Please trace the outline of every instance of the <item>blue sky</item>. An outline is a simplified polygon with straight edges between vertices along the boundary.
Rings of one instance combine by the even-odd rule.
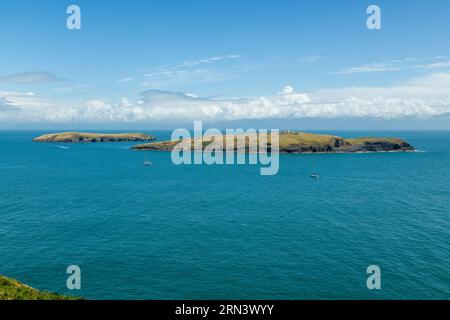
[[[55,124],[83,124],[92,128],[103,125],[141,127],[145,124],[158,126],[200,120],[212,122],[243,121],[262,121],[291,126],[307,121],[309,127],[314,127],[314,122],[352,126],[368,121],[382,127],[395,127],[397,122],[412,128],[417,126],[449,128],[450,93],[450,22],[450,2],[444,0],[431,2],[415,0],[406,2],[394,1],[300,1],[296,0],[250,1],[217,0],[105,1],[3,0],[0,5],[0,35],[2,42],[0,53],[0,127],[26,127],[33,123],[51,126]],[[369,4],[379,5],[382,11],[382,30],[368,30],[366,26],[366,10]],[[81,7],[82,30],[67,30],[66,25],[66,8],[73,3]]]

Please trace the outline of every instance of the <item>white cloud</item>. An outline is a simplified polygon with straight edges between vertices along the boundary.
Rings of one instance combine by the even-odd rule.
[[[417,67],[423,69],[428,70],[440,68],[449,68],[450,66],[450,60],[448,61],[438,62],[422,65],[421,65]]]
[[[54,103],[54,102],[38,96],[31,92],[16,92],[0,91],[0,99],[7,102],[5,103],[14,109],[13,112],[5,112],[5,110],[0,109],[0,121],[5,122],[66,122],[76,119],[77,113],[76,109],[64,106]]]
[[[0,112],[11,111],[13,111],[20,110],[14,106],[11,101],[3,97],[0,97]]]
[[[396,63],[370,63],[372,64],[367,64],[355,67],[348,68],[337,72],[333,72],[333,73],[340,74],[347,74],[364,73],[377,72],[392,71],[396,71],[401,69],[404,68]]]
[[[316,55],[314,55],[312,56],[304,57],[301,59],[302,63],[309,64],[314,63],[320,60],[320,56]]]
[[[91,100],[80,106],[71,106],[61,105],[37,96],[32,93],[0,92],[0,120],[12,122],[38,121],[57,122],[90,122],[94,123],[127,122],[187,121],[198,120],[218,121],[260,119],[341,118],[366,118],[389,119],[447,117],[450,113],[450,73],[436,73],[422,77],[413,79],[395,86],[385,87],[355,87],[320,89],[307,94],[297,91],[291,86],[285,86],[278,94],[244,99],[221,99],[203,98],[191,93],[150,90],[142,92],[139,101],[131,102],[126,97],[115,103],[106,102],[99,100]]]
[[[420,59],[412,58],[399,59],[381,62],[370,63],[359,66],[347,68],[336,72],[331,72],[334,74],[353,74],[364,73],[381,72],[396,71],[406,69],[421,69],[428,70],[440,68],[446,68],[450,67],[450,60],[442,61],[446,57],[440,56],[429,58]]]
[[[162,66],[153,68],[148,72],[139,75],[124,77],[116,82],[123,83],[139,81],[141,86],[147,88],[158,88],[169,87],[175,84],[186,83],[202,83],[217,82],[232,79],[238,76],[239,72],[243,70],[242,66],[239,67],[228,64],[222,64],[229,60],[235,60],[243,57],[238,54],[229,54],[194,60],[188,60],[173,66]],[[220,65],[216,65],[220,62],[224,62]]]
[[[53,82],[62,81],[65,79],[61,79],[52,73],[48,72],[23,72],[25,73],[20,73],[12,75],[4,76],[0,76],[0,82],[9,82],[21,84],[41,83],[44,82]]]
[[[130,82],[140,77],[124,77],[126,78],[119,79],[117,82],[119,83]]]
[[[286,86],[282,89],[283,90],[278,93],[281,95],[288,95],[293,93],[294,92],[294,88],[293,87],[288,85],[289,86]]]
[[[54,92],[58,92],[65,93],[69,92],[80,91],[84,92],[92,90],[95,87],[92,85],[86,85],[82,84],[80,85],[76,85],[65,87],[58,88],[51,90]]]
[[[128,107],[132,105],[127,98],[123,97],[122,97],[119,103],[119,107]]]
[[[204,68],[172,69],[162,69],[145,75],[145,79],[140,84],[141,87],[148,88],[163,88],[172,86],[176,84],[212,83],[228,80],[238,77],[241,69],[232,67],[218,69],[214,68]]]
[[[236,59],[241,58],[241,55],[235,54],[231,54],[227,55],[224,55],[207,58],[203,59],[193,60],[184,61],[181,66],[185,67],[189,67],[196,66],[202,64],[209,64],[220,61],[231,59]]]

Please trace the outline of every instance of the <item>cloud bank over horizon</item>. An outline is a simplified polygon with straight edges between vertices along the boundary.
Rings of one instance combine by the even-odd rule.
[[[60,123],[150,123],[168,121],[186,122],[196,120],[215,122],[224,121],[278,119],[333,119],[338,118],[361,119],[402,119],[407,118],[420,119],[445,118],[450,115],[450,72],[441,72],[415,78],[397,85],[382,87],[371,87],[367,86],[320,89],[306,93],[299,91],[288,85],[272,95],[249,98],[230,98],[224,99],[200,97],[195,94],[157,90],[146,90],[133,102],[126,98],[116,102],[98,100],[94,99],[77,106],[68,105],[39,96],[31,92],[22,92],[0,91],[0,123],[33,123],[37,122]]]

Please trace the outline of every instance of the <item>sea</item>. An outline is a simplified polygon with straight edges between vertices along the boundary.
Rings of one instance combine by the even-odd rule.
[[[261,177],[259,165],[173,165],[170,153],[129,150],[135,143],[53,144],[32,142],[33,138],[47,132],[33,131],[0,131],[0,273],[39,289],[93,299],[301,299],[450,299],[450,131],[346,132],[328,132],[345,137],[372,136],[393,136],[403,138],[415,146],[418,152],[398,153],[323,154],[281,155],[279,174]],[[81,269],[81,290],[67,289],[67,268],[74,265]],[[368,290],[368,266],[380,267],[380,290]],[[147,131],[161,139],[169,139],[171,131]],[[311,178],[311,172],[319,173],[320,179]],[[144,161],[151,161],[152,166],[143,166]]]

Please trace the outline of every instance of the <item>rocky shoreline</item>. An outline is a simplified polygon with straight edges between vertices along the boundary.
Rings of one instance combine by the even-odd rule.
[[[71,143],[91,143],[114,142],[140,142],[151,141],[156,140],[154,136],[142,133],[126,133],[114,134],[92,133],[66,132],[62,133],[45,134],[32,140],[38,142],[48,142]]]
[[[377,152],[410,152],[415,151],[414,147],[404,140],[397,138],[384,138],[374,137],[351,139],[347,139],[336,136],[297,132],[295,133],[279,133],[279,152],[286,154],[302,154],[325,153],[354,153]],[[164,151],[172,151],[175,147],[179,145],[180,141],[164,141],[143,144],[132,147],[135,150]],[[226,142],[228,138],[223,141],[219,141],[223,146],[223,151],[249,152],[249,144],[253,142],[257,146],[257,136],[248,136],[248,140],[245,147],[237,148],[235,146],[227,147]],[[191,139],[183,142],[189,150],[189,144],[194,151],[194,144],[196,139]],[[205,136],[201,142],[204,148],[210,144],[211,139]],[[236,142],[237,135],[233,138]],[[233,140],[232,136],[229,141]]]
[[[403,139],[397,138],[368,137],[347,139],[338,136],[298,132],[282,132],[278,134],[279,153],[290,154],[338,153],[394,152],[408,152],[415,151],[414,147]],[[115,142],[148,142],[131,147],[135,150],[162,151],[171,151],[176,147],[180,147],[180,141],[163,141],[155,142],[156,138],[152,135],[141,133],[127,133],[113,134],[91,133],[66,132],[60,133],[45,134],[32,140],[36,142],[61,143],[92,143]],[[245,143],[238,146],[237,141],[243,137],[242,135],[225,136],[221,138],[222,140],[206,136],[204,137],[187,139],[183,141],[183,146],[185,150],[195,150],[194,145],[199,144],[205,148],[214,141],[215,144],[219,143],[218,150],[222,149],[222,151],[250,152],[250,146],[258,146],[258,136],[254,134],[245,135],[246,138]],[[270,151],[271,146],[270,135],[268,135],[268,148]],[[227,147],[227,141],[234,141],[234,143]]]

